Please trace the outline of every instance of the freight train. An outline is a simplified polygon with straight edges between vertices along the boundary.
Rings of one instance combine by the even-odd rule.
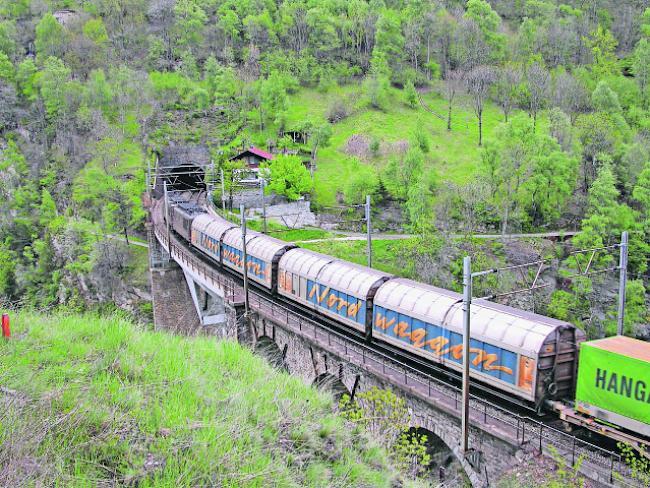
[[[238,226],[193,204],[178,202],[171,207],[170,225],[176,234],[219,264],[241,275],[245,268],[249,279],[273,294],[278,295],[302,308],[328,317],[342,326],[364,335],[366,340],[390,344],[450,370],[461,371],[463,356],[462,297],[458,293],[412,281],[305,249],[255,231],[248,231],[246,238],[247,262],[243,262],[242,232]],[[590,395],[586,393],[596,387],[590,377],[578,373],[578,355],[586,335],[572,324],[483,300],[475,300],[471,306],[470,377],[491,390],[540,410],[549,406],[561,411],[562,419],[585,426],[595,417],[638,433],[650,436],[649,418],[641,411],[650,411],[650,405],[608,410],[607,405],[598,407],[598,401],[603,395]],[[645,369],[637,367],[637,376],[641,375],[634,387],[650,400],[650,344],[637,341],[646,350],[635,355],[646,360]],[[567,414],[566,399],[572,399],[578,385],[582,396],[592,403],[578,402],[573,414]],[[640,409],[638,415],[633,415],[636,407]]]

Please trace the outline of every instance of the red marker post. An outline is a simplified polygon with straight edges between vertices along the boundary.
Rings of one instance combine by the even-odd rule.
[[[1,322],[2,330],[2,334],[5,339],[5,340],[9,340],[11,334],[10,333],[10,319],[8,314],[4,314],[3,313]]]

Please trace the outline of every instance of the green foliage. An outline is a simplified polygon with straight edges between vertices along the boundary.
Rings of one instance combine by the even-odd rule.
[[[394,446],[393,450],[395,454],[395,461],[402,472],[406,473],[409,478],[416,479],[427,474],[427,470],[430,466],[432,460],[431,456],[427,453],[427,444],[428,440],[427,436],[416,432],[406,433],[401,434]]]
[[[506,232],[508,225],[530,223],[538,225],[544,222],[552,222],[560,217],[574,189],[577,175],[577,161],[562,150],[557,141],[541,131],[535,131],[533,121],[521,114],[512,118],[509,123],[500,127],[494,139],[489,140],[483,153],[483,163],[485,174],[493,190],[493,205],[501,210],[502,231]]]
[[[646,39],[640,39],[636,46],[632,60],[632,70],[635,80],[639,86],[644,108],[647,108],[650,97],[650,42]]]
[[[499,28],[501,23],[501,19],[486,0],[467,0],[465,17],[473,20],[478,26],[482,33],[487,44],[491,50],[491,57],[496,60],[501,59],[504,54],[506,39],[504,35],[499,32]]]
[[[92,18],[87,21],[83,26],[83,32],[86,37],[98,45],[106,45],[109,41],[109,37],[104,23],[101,18]]]
[[[609,88],[608,84],[605,81],[601,80],[592,94],[592,102],[596,110],[613,113],[621,113],[621,106],[617,94]]]
[[[589,42],[594,60],[592,67],[592,71],[597,79],[604,76],[620,73],[619,63],[615,51],[618,43],[610,31],[599,24],[596,29],[591,34]]]
[[[13,56],[16,50],[16,28],[15,21],[6,19],[0,21],[0,51],[10,57]]]
[[[270,181],[267,187],[269,191],[285,196],[290,200],[297,200],[302,196],[310,192],[313,188],[313,182],[308,171],[303,164],[300,158],[296,156],[278,155],[272,161],[268,167]]]
[[[32,58],[27,58],[18,65],[16,73],[16,80],[18,83],[19,88],[23,96],[24,96],[29,100],[34,100],[38,93],[36,86],[36,78],[37,68]]]
[[[343,485],[389,487],[397,480],[386,453],[364,433],[350,428],[333,410],[331,397],[305,385],[298,379],[274,370],[264,361],[233,341],[219,341],[198,337],[190,339],[166,333],[149,332],[126,320],[123,313],[113,312],[103,318],[95,314],[77,315],[69,312],[44,314],[12,313],[12,330],[21,339],[1,344],[0,372],[4,386],[37,401],[21,403],[4,411],[0,434],[0,444],[14,443],[13,454],[30,458],[38,456],[45,471],[36,473],[5,472],[33,484],[85,486],[114,483],[116,479],[138,479],[141,486],[198,486],[208,480],[217,485],[297,486],[314,487]]]
[[[56,121],[57,117],[62,116],[66,106],[66,93],[70,85],[68,84],[71,72],[59,58],[53,57],[49,57],[45,60],[43,70],[36,75],[36,80],[40,90],[48,117],[52,122]]]
[[[646,290],[642,280],[629,280],[626,286],[626,298],[623,335],[634,337],[640,330],[639,328],[648,323],[649,318],[646,300]],[[617,311],[617,307],[613,307],[610,311],[612,318],[605,323],[605,332],[607,336],[616,335],[617,331],[617,321],[615,318]]]
[[[367,76],[364,82],[364,90],[369,104],[372,107],[379,110],[386,110],[388,106],[389,92],[389,87],[390,83],[388,77],[376,74],[372,74]]]
[[[406,104],[411,108],[415,109],[419,103],[418,96],[413,82],[409,80],[406,84],[404,88],[404,95]]]
[[[650,485],[650,461],[648,460],[647,453],[641,448],[641,452],[637,452],[633,447],[626,443],[620,442],[616,444],[621,452],[621,455],[625,463],[630,469],[632,473],[632,477],[639,482],[641,486],[646,486]]]
[[[430,152],[430,140],[428,136],[425,131],[418,127],[414,134],[414,145],[420,149],[422,153],[426,154]]]
[[[372,166],[363,164],[354,158],[350,163],[348,176],[343,191],[345,202],[352,205],[365,203],[366,194],[374,198],[377,196],[380,184],[378,175],[376,169]]]
[[[15,76],[15,72],[14,67],[11,61],[6,54],[0,51],[0,79],[10,83],[14,81]]]
[[[51,56],[60,56],[63,52],[63,44],[66,33],[61,25],[51,13],[46,12],[37,25],[35,29],[36,35],[34,43],[38,57],[44,60]]]
[[[408,196],[408,191],[412,184],[419,179],[423,171],[424,155],[420,148],[410,148],[406,154],[401,158],[395,157],[392,158],[382,174],[382,182],[392,197],[402,200],[406,200]]]

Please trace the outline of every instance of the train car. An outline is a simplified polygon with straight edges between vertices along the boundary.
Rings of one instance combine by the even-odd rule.
[[[297,248],[286,253],[280,261],[278,275],[278,293],[307,306],[356,329],[363,332],[369,337],[372,314],[372,301],[376,291],[391,275],[365,267],[339,260],[304,249]]]
[[[247,261],[246,265],[249,278],[274,292],[276,288],[278,264],[282,256],[289,250],[295,248],[295,245],[265,235],[258,232],[248,231],[246,238],[247,256]],[[242,274],[243,270],[243,242],[241,232],[239,228],[226,231],[223,235],[221,244],[222,248],[222,261],[223,265],[231,268]]]
[[[192,224],[191,240],[191,244],[220,263],[222,263],[221,258],[222,254],[221,239],[226,232],[236,227],[236,225],[220,217],[216,217],[209,214],[205,213],[195,217]]]
[[[191,238],[192,226],[193,221],[198,215],[205,214],[205,210],[201,207],[195,204],[183,201],[181,201],[170,207],[170,212],[171,228],[189,242]]]
[[[555,398],[571,398],[573,394],[579,343],[584,340],[584,333],[571,324],[482,300],[476,300],[471,305],[470,377],[541,407],[544,401]],[[455,370],[462,371],[463,349],[463,315],[461,294],[400,278],[390,280],[381,286],[375,295],[372,332],[374,339],[387,342]]]
[[[577,411],[650,438],[650,343],[627,337],[616,336],[582,343],[580,347],[579,364],[575,406]]]

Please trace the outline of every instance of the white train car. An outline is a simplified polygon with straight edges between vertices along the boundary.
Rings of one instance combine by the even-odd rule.
[[[296,248],[286,253],[280,260],[278,270],[278,293],[307,306],[369,335],[372,316],[372,300],[378,287],[392,276],[366,267],[343,261],[304,249]]]
[[[216,260],[221,263],[221,257],[222,253],[221,240],[224,234],[230,230],[235,228],[236,225],[224,219],[205,213],[196,216],[192,222],[191,244]]]
[[[571,396],[574,390],[578,347],[585,337],[584,333],[569,323],[482,300],[475,300],[471,306],[470,375],[474,378],[517,397],[539,405],[543,400]],[[463,323],[462,300],[461,294],[397,277],[384,283],[378,290],[374,298],[372,338],[387,342],[455,370],[461,371],[463,358]]]
[[[281,257],[289,250],[296,246],[254,231],[249,231],[246,236],[247,258],[246,268],[249,278],[273,291],[277,282],[277,267]],[[231,268],[242,274],[243,270],[243,242],[240,228],[235,228],[224,233],[221,244],[223,265]]]

